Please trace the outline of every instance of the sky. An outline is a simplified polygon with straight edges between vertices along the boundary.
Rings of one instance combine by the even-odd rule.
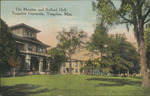
[[[63,28],[69,29],[71,27],[78,27],[78,29],[82,29],[83,31],[87,32],[90,37],[93,34],[94,30],[94,26],[96,23],[96,14],[97,14],[94,10],[93,12],[92,4],[92,0],[72,0],[74,1],[68,0],[60,0],[56,1],[52,0],[48,1],[46,0],[44,1],[1,1],[1,18],[10,26],[21,23],[24,23],[37,29],[41,31],[42,32],[38,33],[38,39],[45,43],[53,47],[55,47],[58,42],[56,38],[56,37],[58,34],[62,29]],[[109,33],[126,33],[127,36],[129,41],[134,42],[135,42],[135,38],[134,40],[132,29],[130,29],[129,33],[124,25],[121,25],[114,27],[109,30]],[[30,13],[34,13],[43,14],[45,15],[28,15],[28,12]],[[60,15],[52,16],[54,15],[49,15],[49,13],[54,14],[61,14],[61,17]],[[17,15],[21,13],[27,14],[25,15]],[[23,9],[26,9],[27,7],[28,11],[27,11]],[[35,9],[37,11],[32,11]],[[65,14],[69,14],[70,15],[65,15]],[[59,10],[60,8],[61,10],[61,11]],[[118,4],[120,3],[115,3]],[[48,9],[50,10],[45,10]]]

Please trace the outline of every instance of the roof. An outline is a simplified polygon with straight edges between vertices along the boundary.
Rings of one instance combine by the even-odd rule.
[[[88,50],[84,49],[80,49],[80,51],[75,53],[75,54],[72,55],[72,59],[80,61],[81,60],[82,61],[86,61],[86,60],[99,58],[101,56],[98,54],[90,54],[90,52]]]
[[[39,40],[35,38],[31,37],[24,37],[18,36],[14,34],[11,35],[17,40],[21,41],[25,41],[29,42],[40,45],[46,47],[50,47],[50,46],[43,43]]]
[[[23,23],[22,23],[8,27],[11,29],[14,29],[20,27],[24,27],[29,29],[32,30],[37,33],[41,32],[41,31],[37,29]]]

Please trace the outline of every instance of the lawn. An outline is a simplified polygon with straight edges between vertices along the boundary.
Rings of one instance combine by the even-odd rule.
[[[3,92],[1,92],[3,96],[150,96],[150,91],[149,89],[145,89],[141,87],[141,79],[137,78],[116,77],[109,77],[82,75],[74,76],[76,75],[31,75],[33,76],[14,77],[5,77],[1,78],[2,85],[1,90]]]

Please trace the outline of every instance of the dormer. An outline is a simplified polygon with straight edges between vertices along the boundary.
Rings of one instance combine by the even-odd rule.
[[[20,24],[14,25],[15,26],[10,26],[10,29],[12,33],[18,36],[25,37],[37,38],[37,33],[38,33],[41,31],[37,29],[23,23]]]

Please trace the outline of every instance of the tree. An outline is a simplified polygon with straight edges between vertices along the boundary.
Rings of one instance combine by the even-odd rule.
[[[105,45],[107,45],[108,41],[108,33],[106,32],[108,32],[107,28],[104,24],[104,22],[100,22],[102,23],[98,23],[96,26],[94,34],[92,34],[91,41],[88,45],[89,47],[90,45],[91,46],[91,50],[90,47],[88,48],[87,46],[87,48],[92,51],[93,50],[98,50],[101,54],[104,53],[105,49]]]
[[[144,28],[146,24],[150,21],[150,4],[149,0],[120,0],[120,6],[115,5],[114,0],[97,0],[97,2],[93,2],[93,5],[94,7],[97,11],[100,18],[98,19],[104,21],[109,25],[122,24],[126,24],[128,29],[128,24],[129,24],[133,25],[134,29],[134,34],[138,43],[138,51],[140,59],[140,63],[142,76],[142,87],[146,87],[150,86],[149,81],[147,68],[146,59],[146,55],[144,39]]]
[[[8,62],[13,56],[14,59],[19,58],[20,54],[20,53],[15,43],[14,37],[13,39],[11,32],[10,34],[10,32],[7,24],[1,19],[0,20],[0,71],[3,72],[6,70],[10,70],[11,68],[11,67]]]
[[[86,70],[93,69],[91,70],[92,72],[92,76],[94,72],[94,70],[98,64],[99,63],[94,60],[96,59],[90,59],[85,61],[86,66],[84,66],[84,69],[88,69]]]
[[[99,55],[99,58],[95,59],[96,61],[93,62],[98,62],[99,66],[100,64],[99,68],[101,69],[101,73],[104,73],[103,72],[103,66],[104,68],[106,64],[102,62],[104,61],[103,58],[104,60],[103,55],[104,54],[106,54],[106,49],[108,42],[108,35],[107,31],[108,32],[107,28],[104,23],[103,21],[101,22],[96,24],[95,30],[91,37],[89,42],[86,43],[86,47],[85,48],[90,51],[91,54],[95,54]],[[100,74],[102,75],[104,74]]]
[[[54,74],[55,70],[57,73],[60,69],[60,67],[63,62],[67,61],[68,58],[66,56],[64,51],[60,50],[58,49],[60,48],[55,47],[57,48],[53,48],[49,50],[48,49],[48,54],[51,55],[51,68],[50,66],[51,70],[51,72],[52,70]]]
[[[69,70],[71,75],[72,71],[71,73],[72,69],[71,71],[72,67],[71,61],[72,57],[72,56],[76,51],[78,49],[82,47],[84,43],[83,41],[87,36],[87,35],[84,31],[80,30],[77,29],[77,27],[73,27],[72,29],[71,27],[69,31],[66,31],[66,29],[64,29],[60,32],[58,33],[57,38],[59,40],[59,44],[57,46],[66,53],[67,58],[68,57],[70,65],[70,66]]]
[[[21,62],[20,59],[21,58],[14,59],[16,58],[11,57],[8,61],[9,65],[10,64],[12,68],[13,77],[15,77],[16,71],[20,66],[19,66]]]
[[[138,56],[136,50],[136,49],[131,43],[127,42],[125,37],[124,34],[117,34],[113,36],[111,36],[111,39],[113,40],[110,41],[109,50],[112,50],[107,52],[110,52],[108,53],[108,57],[112,58],[112,60],[114,64],[112,66],[114,71],[116,71],[117,70],[120,75],[120,71],[122,70],[126,70],[129,78],[130,69],[136,67],[135,65],[138,65]]]

